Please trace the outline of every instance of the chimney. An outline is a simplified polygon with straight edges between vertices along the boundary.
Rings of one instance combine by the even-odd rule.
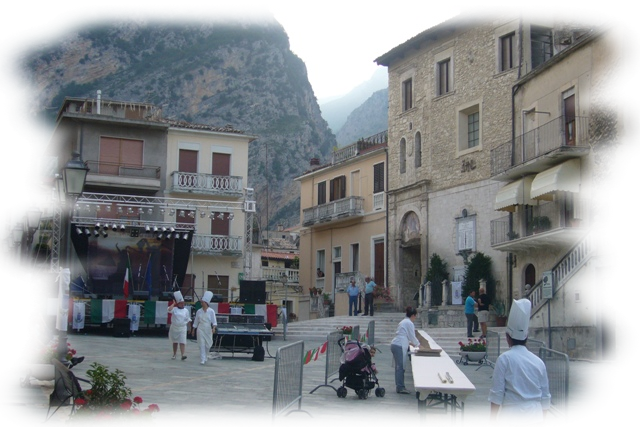
[[[320,159],[315,157],[310,159],[310,166],[316,166],[320,165]]]
[[[101,90],[97,90],[97,114],[100,115],[101,113]]]

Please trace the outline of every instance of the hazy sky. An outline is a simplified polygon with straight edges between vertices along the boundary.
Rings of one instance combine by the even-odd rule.
[[[459,13],[458,9],[428,8],[424,5],[432,2],[404,2],[415,4],[422,4],[415,13],[407,13],[406,9],[383,6],[376,2],[350,1],[335,1],[317,2],[315,6],[308,6],[309,2],[296,2],[294,6],[284,5],[285,1],[272,1],[272,10],[276,19],[282,24],[289,36],[292,51],[304,61],[307,67],[309,78],[317,98],[321,100],[328,97],[342,95],[369,78],[379,67],[373,60],[422,31]]]

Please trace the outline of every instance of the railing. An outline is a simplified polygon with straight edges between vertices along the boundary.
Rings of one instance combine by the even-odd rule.
[[[337,273],[335,276],[335,288],[337,292],[345,292],[350,284],[351,277],[354,277],[356,281],[356,285],[362,290],[364,286],[364,277],[361,273],[357,272],[347,272],[343,273]]]
[[[292,412],[301,411],[302,399],[302,393],[303,371],[304,363],[303,359],[304,351],[304,341],[300,341],[281,347],[277,351],[275,358],[274,381],[273,392],[272,415],[274,419],[278,416],[283,415],[287,415]]]
[[[633,240],[640,230],[640,199],[621,219],[612,223],[601,225],[593,225],[588,233],[584,235],[552,269],[554,287],[553,291],[554,295],[567,283],[573,274],[588,261],[590,257],[597,255],[605,255],[620,251]],[[531,315],[535,314],[546,301],[542,296],[542,281],[539,281],[525,296],[531,300]]]
[[[282,282],[282,275],[284,274],[287,278],[287,283],[299,283],[299,269],[294,269],[274,267],[262,267],[262,279],[277,282]]]
[[[243,190],[242,177],[238,176],[223,176],[199,173],[192,173],[176,171],[171,173],[172,179],[172,191],[179,192],[194,192],[208,194],[224,195],[243,196]]]
[[[548,153],[561,147],[588,146],[588,117],[576,117],[571,141],[567,135],[565,117],[559,117],[537,128],[517,137],[513,140],[499,146],[491,151],[491,175],[497,175],[511,168]]]
[[[569,393],[569,357],[565,354],[545,347],[541,347],[538,354],[545,364],[547,375],[549,382],[549,388],[551,396],[551,405],[552,409],[561,413],[565,414],[567,408]]]
[[[303,226],[309,226],[321,222],[326,222],[334,219],[346,217],[360,216],[364,215],[363,204],[364,206],[364,198],[352,196],[332,202],[308,208],[303,211]]]
[[[242,243],[243,239],[239,236],[209,235],[194,234],[191,247],[195,254],[215,254],[236,256],[241,255],[243,250]]]
[[[337,374],[338,374],[341,363],[340,358],[342,354],[342,348],[340,345],[340,340],[343,339],[344,335],[341,330],[337,330],[327,334],[327,345],[326,358],[324,382],[313,389],[310,394],[314,393],[318,389],[322,387],[329,387],[337,392],[336,388],[329,384],[329,378]],[[333,378],[336,380],[339,378]]]
[[[579,228],[581,220],[577,219],[566,219],[562,214],[562,208],[559,202],[548,202],[531,208],[533,221],[525,224],[521,227],[523,215],[513,215],[513,231],[509,227],[509,215],[490,221],[491,245],[493,246],[502,244],[508,241],[511,241],[530,236],[547,231],[570,228]],[[584,201],[580,198],[576,197],[574,200],[575,212],[582,212],[582,208]],[[521,237],[522,228],[524,231]]]
[[[501,343],[500,334],[494,331],[487,331],[486,341],[487,353],[486,361],[487,365],[493,367],[501,353]]]
[[[385,193],[384,192],[380,192],[373,195],[373,210],[380,210],[384,208]]]
[[[344,147],[333,152],[332,157],[332,164],[336,164],[354,157],[361,153],[361,152],[373,147],[388,143],[388,131],[384,131],[366,138],[361,139],[355,143]]]
[[[16,189],[16,177],[8,173],[7,176],[7,185],[6,190],[11,192],[14,193],[15,193]]]
[[[109,175],[123,177],[129,177],[153,179],[160,179],[161,173],[161,166],[139,165],[134,165],[110,162],[94,161],[89,160],[84,162],[89,168],[88,174],[103,175]]]

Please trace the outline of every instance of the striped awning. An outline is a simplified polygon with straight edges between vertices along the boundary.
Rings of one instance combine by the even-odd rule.
[[[530,194],[532,199],[539,199],[552,192],[563,191],[578,193],[580,190],[580,159],[572,159],[536,175],[531,185],[531,190]]]
[[[515,212],[515,206],[520,205],[530,205],[534,204],[531,199],[530,194],[530,190],[534,176],[528,176],[506,185],[499,190],[496,196],[494,208],[496,210]]]

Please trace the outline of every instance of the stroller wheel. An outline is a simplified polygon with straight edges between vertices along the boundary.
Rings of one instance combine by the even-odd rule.
[[[381,398],[385,396],[385,389],[383,388],[377,388],[375,391],[375,393],[376,397],[380,397]]]
[[[345,398],[347,394],[347,389],[344,387],[342,386],[337,389],[337,396],[340,398]]]

